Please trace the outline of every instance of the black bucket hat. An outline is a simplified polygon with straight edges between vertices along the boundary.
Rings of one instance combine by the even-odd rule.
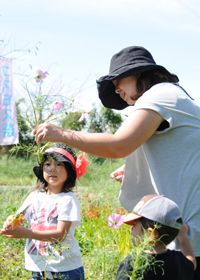
[[[74,181],[76,180],[76,159],[75,152],[68,146],[64,144],[60,143],[56,144],[54,144],[46,149],[44,152],[42,160],[42,163],[34,166],[33,169],[34,172],[37,178],[42,181],[43,179],[43,165],[45,160],[49,157],[50,157],[54,160],[59,162],[63,162],[69,166],[71,167]]]
[[[141,73],[146,71],[160,68],[166,71],[171,74],[168,70],[163,67],[164,66],[157,65],[150,52],[144,48],[139,46],[131,46],[124,49],[117,53],[112,57],[110,65],[109,74],[101,77],[97,81],[97,87],[100,99],[103,105],[108,108],[114,109],[121,110],[129,106],[119,95],[115,93],[115,87],[112,82],[112,80],[121,79],[132,75]]]

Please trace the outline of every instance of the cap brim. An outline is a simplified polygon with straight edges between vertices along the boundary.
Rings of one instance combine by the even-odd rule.
[[[130,225],[134,225],[134,221],[137,219],[141,218],[142,216],[139,215],[135,213],[130,213],[126,215],[125,215],[122,217],[124,221],[124,223]]]

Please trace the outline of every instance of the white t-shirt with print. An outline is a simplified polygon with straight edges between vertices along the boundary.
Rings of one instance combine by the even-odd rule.
[[[46,266],[46,271],[59,272],[72,270],[81,267],[82,265],[81,255],[78,243],[74,236],[75,228],[80,225],[80,204],[75,194],[71,192],[52,195],[48,195],[44,192],[34,191],[28,197],[17,212],[21,212],[24,208],[30,204],[30,207],[27,209],[24,217],[28,222],[28,228],[42,231],[49,230],[57,229],[57,223],[59,220],[64,221],[70,221],[72,222],[68,233],[63,242],[48,242],[31,239],[27,239],[25,250],[25,269],[32,271],[45,271]]]
[[[178,204],[183,216],[183,222],[188,224],[190,241],[196,256],[200,256],[200,244],[199,240],[200,234],[200,204],[199,200],[200,196],[200,108],[180,86],[169,83],[161,83],[154,86],[143,94],[137,101],[132,111],[143,109],[149,109],[159,113],[169,124],[170,126],[161,131],[157,131],[140,147],[134,152],[126,158],[125,172],[119,197],[120,202],[130,213],[141,198],[146,195],[155,193],[164,195]],[[180,249],[178,241],[175,246],[170,249]]]

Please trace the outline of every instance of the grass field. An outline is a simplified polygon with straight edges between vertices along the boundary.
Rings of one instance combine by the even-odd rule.
[[[124,159],[116,160],[106,160],[89,156],[90,163],[86,175],[81,178],[74,190],[80,201],[81,207],[82,225],[76,229],[76,237],[80,245],[85,272],[85,279],[107,279],[111,280],[114,279],[119,263],[124,257],[130,249],[130,234],[129,227],[122,225],[121,229],[114,230],[108,226],[108,215],[115,213],[125,213],[118,201],[118,196],[120,188],[120,184],[114,180],[110,179],[109,174],[124,163]],[[1,156],[0,159],[0,194],[0,227],[2,228],[3,223],[7,216],[15,213],[36,183],[36,179],[31,168],[38,162],[35,158],[27,159],[12,157]],[[23,252],[26,240],[8,239],[0,234],[0,279],[31,279],[30,273],[24,269],[24,256]]]

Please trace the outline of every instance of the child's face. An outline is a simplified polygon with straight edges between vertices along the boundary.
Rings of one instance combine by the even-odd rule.
[[[118,93],[122,99],[129,105],[133,105],[135,104],[137,100],[142,94],[138,92],[137,87],[138,74],[117,80],[114,80],[112,81],[115,87],[115,91],[117,95]]]
[[[43,176],[45,180],[48,184],[48,188],[50,186],[56,189],[60,189],[61,190],[66,180],[67,180],[68,176],[64,163],[62,162],[55,161],[50,158],[49,158],[44,162],[43,169]]]
[[[142,226],[140,220],[141,219],[136,219],[134,222],[134,224],[131,229],[132,230],[131,235],[133,237],[135,237],[131,240],[133,241],[133,245],[135,245],[135,243],[134,238],[140,235],[141,235],[142,231],[143,233],[142,228]]]

